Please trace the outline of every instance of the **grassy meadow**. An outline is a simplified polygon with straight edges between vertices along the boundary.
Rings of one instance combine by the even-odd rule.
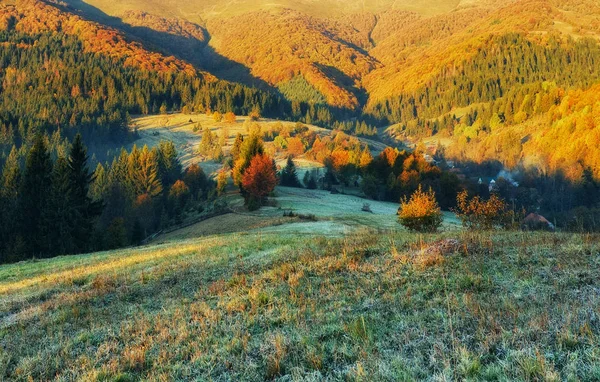
[[[258,125],[264,133],[282,126],[293,129],[297,123],[264,118],[255,123],[246,116],[237,116],[234,123],[223,122],[216,122],[213,117],[202,114],[171,113],[167,115],[136,116],[132,121],[132,126],[136,129],[138,138],[129,145],[128,150],[135,144],[139,147],[147,146],[154,147],[164,140],[170,141],[174,143],[180,155],[180,159],[184,167],[198,162],[209,175],[222,168],[222,164],[205,158],[199,153],[198,149],[202,139],[203,129],[207,128],[217,136],[226,135],[223,151],[226,155],[230,152],[234,144],[236,136],[240,134],[245,137],[249,136],[250,129]],[[305,171],[324,167],[321,163],[301,157],[294,159],[299,169],[299,173],[302,177]],[[267,151],[276,159],[278,166],[284,166],[288,156],[286,152],[277,152],[271,141],[265,144]],[[366,138],[357,138],[364,144],[369,145],[375,155],[387,147],[384,143]],[[313,125],[306,125],[311,131],[315,132],[321,137],[332,135],[332,131]],[[194,127],[198,124],[202,127],[194,132]]]
[[[301,235],[280,232],[256,231],[165,242],[140,248],[0,266],[0,380],[156,381],[355,380],[574,380],[600,380],[600,241],[598,236],[554,234],[451,232],[425,236],[401,232],[383,235],[363,230],[345,236],[333,233]]]

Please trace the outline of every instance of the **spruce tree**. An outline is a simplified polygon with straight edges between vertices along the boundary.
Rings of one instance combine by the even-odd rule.
[[[147,194],[151,197],[157,197],[163,190],[163,186],[159,174],[159,166],[156,152],[155,150],[151,150],[145,145],[139,153],[137,171],[132,175],[135,182],[136,196]]]
[[[90,249],[90,244],[93,233],[94,225],[94,219],[101,213],[101,203],[97,201],[93,201],[89,194],[89,190],[94,178],[88,167],[88,160],[87,149],[84,145],[80,134],[78,134],[73,141],[68,160],[68,184],[67,188],[68,192],[68,198],[74,213],[72,224],[73,229],[71,233],[74,241],[74,247],[75,251],[80,252]]]
[[[12,248],[16,231],[13,223],[12,225],[7,222],[14,222],[16,218],[16,214],[19,190],[21,178],[21,173],[18,160],[18,153],[14,145],[5,163],[0,180],[0,222],[4,222],[0,226],[0,264],[10,260],[14,254]]]
[[[49,232],[49,242],[51,245],[48,255],[61,255],[76,253],[76,246],[73,233],[79,222],[77,218],[76,207],[74,203],[70,187],[71,182],[69,164],[68,160],[63,157],[60,157],[55,161],[52,173],[52,189],[49,196],[49,217],[52,222],[52,228]]]
[[[212,153],[213,148],[215,139],[213,134],[208,127],[205,127],[203,131],[199,151],[201,155],[206,156],[210,156]]]
[[[161,141],[157,149],[157,154],[158,166],[161,180],[164,190],[168,190],[181,176],[182,171],[182,167],[178,157],[177,151],[173,142],[171,141]]]
[[[236,162],[239,157],[241,150],[242,145],[244,140],[242,135],[238,133],[235,140],[231,151],[231,155],[234,163]]]
[[[291,157],[292,156],[288,157],[286,167],[282,171],[280,177],[280,185],[288,187],[300,187],[301,185],[298,178],[297,173],[296,167]]]
[[[52,178],[53,166],[44,137],[37,133],[27,159],[21,187],[19,207],[20,231],[25,243],[28,254],[35,256],[47,256],[51,246],[50,239],[50,233],[53,223],[50,219],[50,197],[53,185]]]

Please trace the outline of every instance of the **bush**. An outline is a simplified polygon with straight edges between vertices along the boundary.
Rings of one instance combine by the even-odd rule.
[[[236,115],[232,112],[227,112],[224,116],[224,121],[231,124],[236,122]]]
[[[504,200],[495,194],[492,194],[488,200],[482,200],[478,195],[469,200],[468,191],[462,191],[457,196],[457,208],[453,210],[462,222],[463,226],[472,230],[490,230],[497,227],[510,228],[514,219],[514,214],[509,209]]]
[[[429,192],[424,192],[419,184],[418,188],[408,201],[405,196],[401,201],[401,205],[398,211],[399,221],[403,226],[412,231],[423,232],[436,232],[443,222],[442,214],[435,197],[433,190],[429,189]]]

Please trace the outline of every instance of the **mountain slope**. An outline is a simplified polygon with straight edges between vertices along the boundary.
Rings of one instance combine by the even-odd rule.
[[[128,41],[121,32],[86,20],[76,15],[64,12],[55,7],[36,0],[18,0],[15,5],[0,5],[0,21],[7,27],[13,28],[20,32],[31,34],[50,32],[59,32],[76,37],[84,42],[85,51],[96,53],[104,53],[116,58],[125,58],[126,64],[133,65],[146,70],[152,70],[164,72],[184,72],[188,74],[195,74],[196,70],[193,66],[183,61],[146,50],[138,43]]]
[[[354,92],[360,78],[378,66],[376,61],[352,45],[351,41],[360,39],[360,35],[341,23],[327,22],[304,15],[294,11],[286,10],[281,12],[259,12],[231,18],[211,20],[207,25],[212,37],[210,45],[219,53],[250,68],[252,74],[274,85],[289,81],[298,76],[303,76],[312,86],[326,97],[327,103],[333,106],[355,108],[360,105]],[[346,40],[335,37],[346,34]],[[365,40],[357,44],[366,44]]]
[[[547,81],[566,92],[584,90],[599,82],[597,45],[600,34],[600,6],[593,0],[450,1],[438,3],[439,7],[425,11],[431,4],[426,1],[410,2],[363,2],[309,1],[291,2],[241,1],[223,2],[192,0],[190,4],[174,0],[160,2],[129,0],[115,4],[102,0],[71,0],[28,22],[18,28],[57,30],[57,22],[65,33],[76,35],[84,41],[88,50],[123,57],[127,63],[151,70],[197,72],[207,79],[215,77],[257,86],[272,94],[281,95],[291,102],[284,114],[306,122],[332,127],[334,123],[365,119],[372,125],[398,124],[392,133],[402,139],[440,134],[458,141],[491,133],[499,118],[505,131],[521,129],[516,126],[548,116],[549,107],[534,110],[528,106]],[[29,8],[47,6],[24,0],[26,19]],[[493,151],[483,150],[487,156],[476,155],[480,160],[495,159]],[[512,158],[503,162],[511,167],[522,164]],[[466,110],[464,118],[454,110]]]
[[[117,2],[106,0],[88,0],[87,3],[112,16],[118,16],[130,10],[143,11],[164,16],[184,19],[197,23],[215,18],[237,16],[262,10],[276,10],[289,9],[298,11],[310,16],[332,18],[359,13],[377,13],[392,10],[406,10],[428,15],[446,13],[458,7],[494,2],[487,0],[421,0],[417,1],[405,0],[374,0],[370,1],[356,0],[281,0],[276,2],[268,0],[190,0],[183,3],[179,0],[121,0]],[[65,0],[71,4],[79,4],[82,0]]]

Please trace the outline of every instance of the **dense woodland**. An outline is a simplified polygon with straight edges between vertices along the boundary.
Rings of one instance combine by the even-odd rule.
[[[122,59],[116,59],[104,55],[85,52],[81,41],[74,37],[59,33],[32,35],[11,31],[0,31],[0,66],[3,91],[0,95],[0,118],[2,122],[2,143],[6,145],[27,143],[39,131],[50,133],[61,128],[68,135],[69,130],[82,132],[84,138],[91,137],[97,140],[123,141],[129,135],[128,115],[155,113],[185,109],[192,111],[218,110],[222,112],[232,111],[239,114],[248,114],[256,108],[265,115],[273,116],[282,113],[278,99],[267,93],[250,88],[218,81],[207,82],[200,76],[191,76],[185,73],[147,71],[125,65]]]
[[[20,163],[16,149],[12,150],[2,170],[0,199],[0,221],[13,223],[0,225],[0,243],[1,262],[110,249],[140,243],[151,234],[179,222],[185,210],[193,209],[198,213],[211,206],[209,202],[216,197],[215,182],[205,175],[197,164],[182,170],[175,147],[171,142],[161,142],[158,147],[151,149],[145,146],[140,149],[134,146],[130,152],[124,151],[110,163],[98,164],[95,170],[89,169],[89,157],[80,135],[76,136],[71,144],[67,143],[61,153],[51,149],[50,142],[42,135],[37,133],[24,163]]]
[[[379,118],[386,119],[391,123],[411,124],[414,130],[429,128],[434,132],[442,130],[438,122],[430,120],[447,114],[455,108],[492,102],[493,106],[488,108],[493,113],[499,114],[504,122],[523,121],[534,113],[547,111],[555,99],[548,100],[545,105],[536,105],[533,90],[544,82],[551,82],[565,88],[586,88],[600,79],[600,47],[595,40],[566,41],[552,37],[544,44],[536,43],[519,34],[509,34],[490,38],[478,51],[474,57],[448,68],[444,68],[439,75],[428,84],[413,93],[409,93],[373,106],[372,113]],[[521,105],[528,94],[529,104]],[[526,115],[518,115],[521,111]]]

